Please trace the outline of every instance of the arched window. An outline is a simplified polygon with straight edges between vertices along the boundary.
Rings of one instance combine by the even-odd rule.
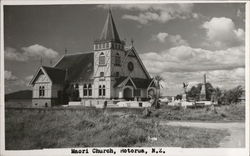
[[[116,66],[120,66],[121,62],[121,58],[118,52],[115,57],[115,64]]]
[[[84,84],[83,91],[83,96],[87,96],[88,89],[86,84]]]
[[[39,86],[39,96],[42,96],[42,88],[43,87]]]
[[[99,55],[99,63],[100,65],[104,65],[105,63],[105,56],[103,52]]]
[[[105,96],[105,85],[103,85],[102,88],[102,95]]]
[[[99,85],[99,96],[102,96],[102,87],[103,86]]]
[[[88,96],[92,96],[92,85],[90,83],[88,86]]]

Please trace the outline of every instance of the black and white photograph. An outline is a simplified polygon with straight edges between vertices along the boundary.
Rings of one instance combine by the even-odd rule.
[[[1,149],[3,155],[8,155],[8,151],[18,151],[68,149],[68,154],[113,154],[153,154],[168,155],[168,148],[204,150],[208,149],[241,150],[249,152],[249,127],[248,122],[249,104],[248,97],[249,79],[247,71],[249,63],[249,52],[246,34],[249,22],[247,14],[249,3],[245,1],[239,2],[187,2],[169,1],[172,2],[124,3],[115,2],[105,3],[98,1],[91,3],[20,4],[2,2],[1,6],[2,12],[2,36],[1,67],[1,105],[3,121],[1,126],[3,145]],[[230,154],[225,152],[220,155]]]

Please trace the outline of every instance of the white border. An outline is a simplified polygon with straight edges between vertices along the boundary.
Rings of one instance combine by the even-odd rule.
[[[173,156],[193,156],[197,155],[208,156],[236,156],[234,155],[243,156],[249,156],[249,139],[250,141],[249,132],[249,75],[250,71],[249,66],[249,34],[249,16],[250,2],[246,1],[167,1],[161,0],[157,1],[147,0],[142,1],[136,0],[121,0],[117,1],[113,0],[101,0],[97,1],[85,0],[32,0],[0,0],[0,8],[1,40],[0,45],[1,51],[0,60],[0,81],[1,79],[0,86],[0,103],[1,126],[0,133],[1,138],[0,143],[0,154],[5,156],[10,155],[39,155],[56,155],[60,156],[65,155],[74,155],[70,154],[72,148],[56,149],[32,150],[26,151],[22,150],[16,151],[10,151],[12,150],[5,151],[4,149],[5,145],[4,140],[4,94],[4,77],[4,43],[3,32],[4,34],[3,25],[3,5],[47,5],[86,4],[114,4],[131,3],[135,4],[154,3],[246,3],[245,32],[245,68],[245,75],[246,97],[246,109],[245,132],[245,148],[163,148],[167,152],[163,155]],[[148,153],[147,155],[162,155],[164,154],[152,154]],[[112,148],[118,151],[121,148]],[[129,154],[118,154],[121,155],[131,155]],[[141,154],[130,154],[133,155],[143,155]],[[91,154],[79,154],[81,155],[89,155]],[[97,154],[100,155],[108,155],[106,154]],[[150,148],[143,148],[146,149],[152,149]]]

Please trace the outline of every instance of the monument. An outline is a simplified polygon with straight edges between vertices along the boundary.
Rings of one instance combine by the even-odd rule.
[[[183,86],[184,92],[182,95],[182,99],[183,101],[187,101],[186,95],[187,91],[188,83],[183,82]]]
[[[206,101],[206,74],[204,74],[204,81],[202,85],[200,94],[199,101]]]

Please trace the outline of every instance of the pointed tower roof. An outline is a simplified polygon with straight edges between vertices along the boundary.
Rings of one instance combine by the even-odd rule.
[[[99,39],[99,41],[113,41],[118,42],[120,43],[121,41],[119,37],[119,35],[116,28],[112,15],[111,10],[109,9],[107,18],[103,29],[101,35]]]

